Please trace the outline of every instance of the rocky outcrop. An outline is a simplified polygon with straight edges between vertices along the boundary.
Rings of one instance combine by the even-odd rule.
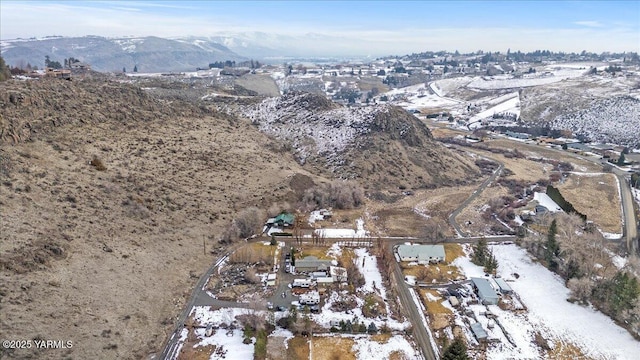
[[[277,138],[290,145],[292,151],[300,163],[311,168],[323,168],[329,170],[334,176],[352,179],[361,179],[363,183],[376,188],[387,188],[391,186],[419,188],[439,185],[463,183],[477,175],[477,168],[467,160],[453,153],[435,141],[426,125],[402,108],[386,105],[362,107],[344,107],[332,102],[321,95],[306,93],[289,93],[277,98],[269,98],[258,104],[245,107],[243,112],[262,131]]]

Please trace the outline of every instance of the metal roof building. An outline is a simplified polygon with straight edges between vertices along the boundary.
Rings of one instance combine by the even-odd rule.
[[[398,255],[402,261],[406,261],[431,262],[441,262],[445,260],[445,251],[443,245],[399,245],[397,248]]]
[[[495,278],[494,280],[498,286],[500,290],[503,294],[508,294],[512,292],[513,291],[511,287],[501,278]]]
[[[480,323],[476,322],[476,323],[470,325],[472,331],[474,335],[478,341],[486,340],[489,336]]]
[[[487,279],[479,278],[471,278],[474,287],[477,289],[478,295],[482,303],[486,305],[489,304],[496,305],[499,299],[498,295],[490,284]]]

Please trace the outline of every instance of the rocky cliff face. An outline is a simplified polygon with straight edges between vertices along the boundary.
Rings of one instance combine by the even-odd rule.
[[[419,188],[451,183],[461,183],[478,172],[471,163],[434,141],[429,129],[418,119],[401,108],[385,105],[351,108],[338,105],[319,95],[304,93],[290,93],[278,98],[269,98],[256,105],[245,107],[243,112],[261,131],[280,139],[290,145],[298,161],[311,167],[321,165],[327,168],[336,176],[344,178],[361,179],[365,185],[377,188],[392,186]]]

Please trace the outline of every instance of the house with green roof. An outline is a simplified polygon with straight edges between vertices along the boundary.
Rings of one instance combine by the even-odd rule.
[[[274,227],[278,228],[282,228],[293,227],[295,223],[295,216],[292,214],[284,212],[273,218],[269,218],[265,225],[269,228]]]

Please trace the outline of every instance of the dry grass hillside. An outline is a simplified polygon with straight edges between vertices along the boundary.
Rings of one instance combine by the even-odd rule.
[[[96,76],[71,82],[51,79],[0,82],[0,316],[0,333],[19,339],[70,340],[75,346],[67,350],[0,351],[0,357],[46,359],[74,358],[141,359],[159,351],[199,276],[208,268],[220,247],[218,240],[238,212],[252,205],[265,210],[278,201],[294,203],[310,186],[329,181],[331,177],[355,178],[370,194],[389,190],[401,197],[400,190],[474,181],[477,167],[434,141],[427,127],[399,108],[360,110],[341,107],[322,98],[290,98],[287,114],[304,113],[284,127],[279,112],[266,127],[213,109],[248,107],[257,101],[245,95],[238,97],[215,97],[201,104],[201,88],[194,92],[183,84],[159,86],[143,90],[130,81]],[[269,128],[282,130],[287,126],[297,132],[285,139]],[[299,130],[305,129],[325,140],[314,144]]]
[[[158,351],[198,276],[208,267],[215,256],[210,253],[222,228],[229,224],[236,211],[250,205],[266,208],[275,200],[273,194],[286,194],[296,173],[310,175],[300,168],[288,153],[273,153],[274,142],[247,123],[229,116],[203,111],[187,103],[158,101],[132,86],[106,81],[69,82],[58,80],[0,83],[0,113],[2,117],[0,158],[0,333],[15,339],[72,340],[73,349],[5,352],[8,357],[41,359],[74,358],[139,359]],[[203,240],[208,248],[204,255]]]

